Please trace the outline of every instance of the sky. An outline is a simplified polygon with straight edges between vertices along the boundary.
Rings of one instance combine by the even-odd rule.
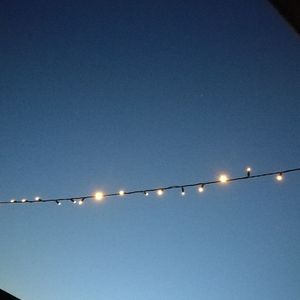
[[[2,1],[0,12],[0,113],[0,192],[0,201],[34,197],[51,198],[90,195],[100,190],[106,193],[214,180],[222,171],[233,177],[244,175],[246,166],[251,166],[254,174],[300,167],[300,100],[300,38],[267,1],[117,1],[17,1]],[[208,187],[201,195],[195,188],[187,189],[183,198],[178,190],[167,191],[161,198],[153,194],[106,198],[99,203],[89,199],[81,206],[68,203],[58,206],[52,203],[0,205],[1,250],[0,263],[0,287],[23,300],[48,300],[59,299],[94,300],[99,299],[120,300],[149,299],[176,300],[203,299],[209,300],[300,299],[300,206],[299,173],[288,173],[280,184],[271,177]]]

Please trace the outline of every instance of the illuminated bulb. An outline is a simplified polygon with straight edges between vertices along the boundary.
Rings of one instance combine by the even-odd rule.
[[[77,201],[74,199],[70,199],[71,202],[75,204]]]
[[[17,200],[14,199],[11,199],[10,202],[13,203]]]
[[[24,197],[21,201],[23,203],[25,203],[27,201]]]
[[[120,196],[122,196],[126,193],[122,190],[120,190],[119,193]]]
[[[157,190],[157,195],[161,196],[162,194],[163,196],[164,191],[162,189],[158,189],[160,190]]]
[[[82,205],[84,202],[84,198],[81,198],[78,202],[79,205]]]
[[[251,170],[252,171],[250,167],[247,167],[246,169],[247,175],[249,178],[251,174]]]
[[[277,174],[276,179],[278,181],[282,181],[283,180],[283,176],[282,173],[278,173],[280,174]]]
[[[61,205],[61,202],[57,200],[56,201],[57,205]]]
[[[198,190],[200,193],[204,192],[204,185],[201,185],[198,189]]]
[[[95,200],[100,201],[103,199],[104,195],[102,192],[99,192],[95,193],[95,197],[94,195]]]
[[[41,201],[41,198],[37,196],[37,197],[34,198],[36,202],[37,201]]]
[[[185,194],[185,192],[184,187],[181,187],[181,195],[184,196]]]
[[[225,183],[229,180],[228,179],[227,175],[223,174],[221,175],[220,175],[219,180],[221,183]]]
[[[147,196],[150,194],[148,193],[150,192],[144,191],[144,195]]]

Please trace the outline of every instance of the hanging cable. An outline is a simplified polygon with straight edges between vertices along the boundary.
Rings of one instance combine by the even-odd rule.
[[[59,205],[61,205],[63,201],[70,201],[82,205],[86,199],[93,199],[97,201],[102,201],[105,197],[121,196],[137,194],[143,194],[146,196],[150,195],[150,193],[155,193],[159,196],[163,195],[165,191],[176,189],[180,189],[183,196],[185,193],[185,189],[191,187],[197,187],[199,192],[203,192],[205,186],[209,185],[220,184],[220,183],[224,184],[237,181],[247,180],[265,177],[270,176],[275,176],[276,181],[283,181],[284,177],[284,174],[294,172],[299,172],[300,168],[289,169],[272,172],[264,173],[253,175],[250,166],[246,170],[246,176],[231,178],[227,175],[223,174],[219,176],[218,180],[206,181],[188,184],[180,185],[175,185],[163,187],[146,189],[127,191],[122,190],[118,192],[106,194],[102,192],[98,192],[93,195],[63,198],[48,199],[44,199],[40,197],[36,197],[32,200],[25,198],[20,200],[12,199],[8,201],[0,201],[0,205],[3,204],[25,204],[44,203],[53,202]]]

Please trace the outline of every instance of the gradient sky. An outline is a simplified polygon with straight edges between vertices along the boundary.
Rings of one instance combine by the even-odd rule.
[[[224,170],[233,177],[243,175],[245,166],[251,165],[255,173],[299,167],[300,141],[300,39],[267,1],[162,1],[2,1],[0,10],[1,88],[0,183],[1,201],[39,196],[44,198],[67,197],[92,194],[98,189],[111,192],[211,180]],[[89,200],[82,206],[65,203],[61,207],[54,204],[32,205],[0,205],[1,246],[0,265],[0,287],[24,300],[94,300],[98,299],[119,300],[182,300],[203,299],[207,300],[300,299],[300,206],[299,173],[290,173],[281,184],[270,177],[222,186],[211,186],[201,195],[194,189],[188,189],[185,198],[177,191],[169,191],[163,197],[138,195],[121,198],[109,198],[99,204]]]

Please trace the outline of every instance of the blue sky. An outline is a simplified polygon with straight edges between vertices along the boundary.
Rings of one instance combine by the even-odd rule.
[[[285,22],[267,1],[218,1],[78,1],[5,1],[0,11],[1,67],[0,129],[1,164],[0,175],[1,201],[39,196],[46,198],[88,195],[100,190],[111,192],[211,180],[224,171],[233,176],[243,175],[245,166],[251,165],[254,173],[299,167],[300,51],[299,37]],[[299,174],[288,174],[282,184],[270,178],[210,187],[201,195],[189,188],[184,198],[176,191],[168,191],[161,199],[154,195],[109,198],[100,203],[88,201],[82,206],[66,204],[59,207],[53,204],[33,205],[1,205],[1,228],[0,287],[25,300],[49,299],[145,299],[181,300],[192,299],[224,300],[245,299],[298,299],[300,293],[299,190]]]

